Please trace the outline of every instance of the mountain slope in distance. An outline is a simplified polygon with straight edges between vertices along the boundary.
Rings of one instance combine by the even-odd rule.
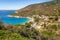
[[[26,16],[39,15],[53,15],[57,13],[60,12],[60,4],[58,4],[52,1],[48,2],[46,2],[42,3],[32,4],[25,7],[16,11],[17,13],[14,15],[22,16],[26,17]],[[57,12],[57,11],[58,11],[59,12]]]

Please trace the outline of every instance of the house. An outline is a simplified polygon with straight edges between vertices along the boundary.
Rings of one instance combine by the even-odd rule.
[[[60,18],[58,18],[58,22],[60,22]]]

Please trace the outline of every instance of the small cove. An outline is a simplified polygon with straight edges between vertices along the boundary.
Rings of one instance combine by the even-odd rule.
[[[6,15],[14,14],[16,12],[13,10],[0,10],[0,18],[4,24],[23,24],[27,22],[28,21],[30,20],[27,18],[21,18],[9,17]]]

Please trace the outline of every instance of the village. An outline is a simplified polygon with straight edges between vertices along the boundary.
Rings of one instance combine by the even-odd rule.
[[[33,15],[33,17],[31,17],[29,22],[32,22],[32,26],[35,27],[35,25],[38,29],[39,28],[45,24],[46,26],[51,25],[58,23],[60,23],[60,19],[59,18],[55,18],[55,16],[50,16],[50,17],[42,15],[42,16],[37,15]],[[37,27],[37,25],[40,25],[40,27]]]

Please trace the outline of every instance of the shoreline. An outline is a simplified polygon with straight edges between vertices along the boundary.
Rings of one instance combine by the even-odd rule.
[[[8,17],[12,17],[19,18],[28,18],[30,20],[28,21],[27,22],[27,23],[35,21],[34,20],[34,18],[28,17],[24,17],[18,16],[8,15]]]
[[[9,17],[21,18],[23,17],[17,16],[7,15]]]

